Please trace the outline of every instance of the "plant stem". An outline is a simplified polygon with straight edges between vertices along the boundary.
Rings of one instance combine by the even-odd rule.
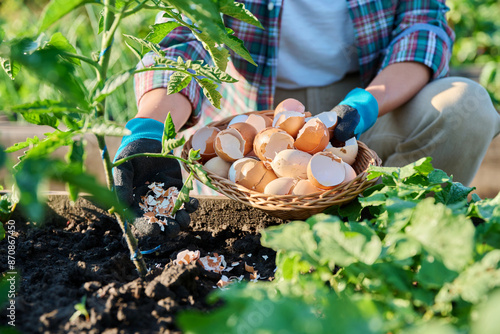
[[[141,253],[139,252],[137,240],[133,234],[131,229],[119,211],[115,211],[114,214],[116,218],[118,223],[121,228],[124,235],[131,255],[131,259],[136,267],[137,270],[140,276],[143,277],[147,274],[147,268]],[[113,165],[110,158],[109,153],[106,148],[105,138],[101,135],[96,135],[98,143],[103,159],[102,159],[104,167],[105,173],[105,177],[108,188],[113,189],[114,187],[114,180],[112,175],[112,171]]]
[[[123,7],[120,13],[115,14],[109,9],[115,4],[115,0],[104,0],[104,24],[103,35],[101,43],[101,52],[98,64],[100,67],[98,73],[98,86],[103,85],[107,77],[107,73],[114,36],[122,17],[123,13],[127,6]],[[123,217],[121,212],[115,210],[114,214],[124,234],[131,256],[131,258],[140,276],[143,277],[147,274],[147,268],[141,253],[139,252],[137,240],[133,234],[131,229],[126,221]],[[105,174],[106,181],[108,188],[113,190],[115,196],[117,196],[114,185],[114,181],[112,173],[113,163],[112,163],[106,146],[105,137],[102,135],[96,135],[102,158]],[[99,104],[103,107],[97,109],[98,114],[104,116],[105,112],[105,99]]]
[[[138,153],[118,160],[112,164],[112,167],[116,167],[120,165],[125,162],[137,157],[145,157],[158,158],[162,158],[166,157],[176,159],[186,164],[190,164],[190,162],[180,157],[173,155],[167,154],[169,155],[165,155],[161,153]]]
[[[100,70],[100,65],[96,62],[90,58],[82,55],[72,53],[64,52],[60,55],[67,57],[78,59],[91,65],[99,70]]]

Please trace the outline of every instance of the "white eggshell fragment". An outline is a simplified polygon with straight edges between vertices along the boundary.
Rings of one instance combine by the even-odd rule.
[[[283,130],[275,128],[266,128],[257,134],[254,140],[253,150],[256,155],[264,164],[266,168],[271,169],[271,163],[277,153],[282,151],[286,149],[293,149],[294,141],[293,137]]]
[[[347,163],[343,161],[343,163],[345,170],[345,178],[343,182],[345,183],[349,182],[355,178],[356,178],[357,175],[352,166]]]
[[[327,128],[331,139],[333,136],[333,132],[337,124],[338,118],[337,113],[333,111],[325,111],[315,116],[306,118],[306,122],[313,118],[316,118],[320,120]]]
[[[204,164],[204,168],[208,171],[209,171],[219,176],[224,178],[228,178],[228,173],[231,166],[231,163],[226,161],[221,158],[217,156],[209,160]]]
[[[292,192],[293,195],[297,195],[301,196],[302,195],[306,195],[319,192],[324,192],[325,190],[315,187],[310,181],[306,179],[301,179],[303,180],[299,180],[293,189]]]
[[[351,165],[355,162],[357,156],[358,150],[358,144],[356,138],[352,137],[346,141],[344,146],[340,147],[335,147],[330,144],[324,150],[334,154],[341,158],[345,162]]]
[[[313,154],[324,150],[328,144],[330,139],[327,127],[320,120],[316,118],[311,118],[300,130],[297,135],[294,146],[298,149],[308,153]]]
[[[212,158],[216,156],[216,153],[214,147],[214,142],[217,135],[220,131],[218,128],[206,126],[199,129],[193,134],[191,145],[192,145],[193,150],[200,150],[200,155],[203,161],[207,161]]]
[[[312,157],[311,155],[305,152],[299,150],[293,149],[287,149],[278,153],[275,157],[271,163],[272,168],[278,177],[289,177],[303,179],[307,179],[307,167]]]
[[[229,180],[235,183],[241,179],[245,177],[249,170],[258,162],[256,159],[250,158],[242,158],[238,160],[234,162],[233,162],[229,169],[228,174],[228,176]]]
[[[238,115],[234,117],[230,120],[230,121],[227,126],[228,127],[236,123],[239,123],[246,122],[249,116],[247,115]]]
[[[329,152],[318,152],[311,158],[307,168],[307,179],[316,187],[323,189],[331,189],[343,182],[345,178],[346,171],[342,159]]]
[[[297,181],[296,179],[289,177],[282,177],[274,180],[268,183],[264,189],[264,194],[275,195],[290,195]]]

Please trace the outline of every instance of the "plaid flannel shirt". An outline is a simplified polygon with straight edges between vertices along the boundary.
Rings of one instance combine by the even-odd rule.
[[[346,0],[354,28],[362,82],[366,86],[380,70],[393,63],[410,61],[422,63],[432,69],[434,79],[446,76],[455,34],[447,24],[445,14],[448,9],[444,0]],[[224,17],[225,22],[243,42],[258,66],[252,65],[236,54],[232,52],[227,72],[238,80],[238,83],[222,84],[219,90],[223,96],[220,110],[211,107],[204,96],[200,87],[193,81],[181,91],[190,101],[193,107],[193,114],[187,125],[189,127],[202,119],[202,123],[253,110],[266,110],[272,108],[277,72],[277,52],[279,41],[280,13],[284,0],[244,0],[245,5],[259,20],[265,29],[258,28],[230,17]],[[202,60],[211,65],[210,57],[199,41],[192,35],[188,28],[175,28],[160,44],[166,52],[167,56],[177,60],[178,55],[185,59]],[[135,86],[137,102],[147,92],[155,88],[166,87],[172,71],[147,71],[135,75]],[[152,64],[152,55],[146,55],[143,63],[147,66]]]

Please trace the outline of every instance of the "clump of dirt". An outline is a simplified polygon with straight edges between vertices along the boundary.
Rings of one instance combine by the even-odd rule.
[[[122,239],[121,230],[112,217],[86,199],[81,199],[72,207],[64,196],[50,200],[49,214],[44,224],[35,228],[26,218],[14,216],[18,233],[16,243],[16,268],[20,278],[16,300],[16,329],[26,333],[147,333],[180,332],[175,320],[179,311],[189,309],[207,310],[217,306],[206,304],[206,296],[218,288],[217,283],[223,274],[234,279],[251,280],[251,273],[245,269],[245,262],[259,273],[259,279],[272,279],[275,267],[275,251],[261,246],[259,230],[267,226],[285,222],[233,201],[216,198],[200,198],[200,208],[192,216],[191,228],[171,240],[159,235],[140,240],[141,250],[159,249],[144,256],[150,271],[144,279],[139,278]],[[218,273],[205,270],[201,263],[178,264],[174,262],[179,252],[186,249],[199,250],[202,257],[216,253],[224,256],[229,271]],[[88,320],[82,315],[70,320],[75,312],[75,304],[79,303],[85,295]],[[5,240],[0,243],[0,255],[6,259],[7,248]],[[0,268],[2,272],[8,271],[6,261],[1,261]],[[0,314],[2,319],[7,319],[5,308]]]

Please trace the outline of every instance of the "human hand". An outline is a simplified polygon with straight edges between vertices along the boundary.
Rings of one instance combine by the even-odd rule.
[[[159,224],[151,223],[149,218],[144,217],[144,212],[140,207],[141,197],[146,195],[150,190],[149,185],[153,183],[163,183],[163,188],[175,187],[180,190],[183,184],[180,166],[177,160],[163,157],[136,157],[121,164],[114,168],[113,176],[118,197],[125,204],[132,208],[137,217],[133,223],[138,236],[150,236],[164,233],[168,237],[174,237],[182,230],[187,229],[191,220],[189,214],[195,211],[198,207],[198,201],[192,197],[183,209],[177,211],[174,218],[165,218],[165,223],[162,230]],[[135,118],[128,122],[126,126],[132,133],[123,138],[121,145],[116,154],[115,161],[141,153],[161,153],[162,149],[161,141],[163,133],[163,124],[156,120],[144,118]]]
[[[355,88],[337,106],[332,109],[332,111],[336,112],[338,117],[338,121],[335,129],[334,130],[333,138],[338,141],[344,142],[353,137],[356,136],[357,138],[375,124],[379,110],[378,103],[371,93],[361,88]]]

